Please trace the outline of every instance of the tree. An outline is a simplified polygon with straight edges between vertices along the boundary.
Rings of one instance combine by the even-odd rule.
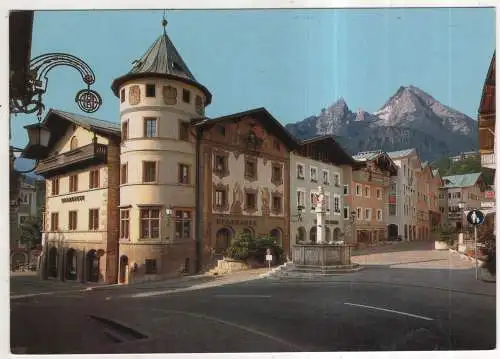
[[[471,156],[458,161],[454,162],[448,157],[443,157],[431,164],[431,168],[438,169],[441,177],[461,174],[474,173],[482,172],[484,180],[487,185],[493,185],[494,170],[487,169],[481,167],[481,163],[480,156]]]
[[[21,238],[20,236],[21,243],[25,245],[27,249],[32,249],[40,245],[41,245],[42,237],[41,228],[42,230],[42,221],[40,217],[30,217],[22,223],[20,227],[21,231]]]

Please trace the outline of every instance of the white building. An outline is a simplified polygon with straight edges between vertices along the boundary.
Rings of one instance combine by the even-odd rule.
[[[399,169],[397,176],[392,177],[392,184],[389,196],[389,228],[393,228],[397,227],[397,233],[405,240],[413,240],[417,238],[417,203],[418,197],[416,173],[421,171],[421,163],[417,153],[416,149],[405,149],[407,150],[396,151],[387,153]]]
[[[290,154],[290,191],[291,219],[290,232],[291,244],[302,243],[316,243],[317,223],[313,196],[318,195],[318,187],[322,186],[324,190],[326,211],[325,220],[325,242],[330,243],[343,240],[345,230],[344,226],[343,179],[343,170],[340,166],[350,165],[354,164],[354,160],[344,152],[331,136],[322,136],[302,141],[299,150]]]

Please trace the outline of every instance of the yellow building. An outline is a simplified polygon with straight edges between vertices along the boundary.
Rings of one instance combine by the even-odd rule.
[[[44,227],[44,272],[46,276],[57,277],[62,280],[97,281],[112,282],[116,280],[118,242],[117,219],[118,212],[119,154],[120,130],[118,125],[88,117],[55,110],[50,110],[43,122],[51,132],[48,157],[39,163],[36,172],[45,178],[46,184]]]

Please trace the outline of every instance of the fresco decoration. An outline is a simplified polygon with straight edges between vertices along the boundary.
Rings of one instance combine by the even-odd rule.
[[[165,104],[168,105],[176,105],[177,103],[177,89],[174,87],[169,85],[167,86],[163,86],[163,99]]]
[[[140,103],[140,99],[141,95],[140,88],[138,85],[134,85],[129,88],[129,104],[132,105],[136,105]]]
[[[239,182],[236,182],[233,188],[233,195],[232,197],[233,201],[231,207],[231,213],[234,214],[240,214],[242,213],[243,197],[243,191]]]
[[[261,208],[262,212],[262,215],[265,216],[270,214],[270,207],[269,203],[270,197],[269,189],[267,187],[263,187],[260,191],[261,192],[262,204]]]

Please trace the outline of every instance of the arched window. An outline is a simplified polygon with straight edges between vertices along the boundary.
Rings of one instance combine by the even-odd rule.
[[[73,136],[71,139],[70,144],[70,150],[73,150],[77,148],[78,146],[78,141],[76,137],[77,136]]]
[[[312,244],[316,244],[317,238],[317,227],[315,226],[310,229],[310,241]]]
[[[304,243],[306,239],[306,231],[304,227],[299,227],[297,231],[296,242],[299,244]]]

